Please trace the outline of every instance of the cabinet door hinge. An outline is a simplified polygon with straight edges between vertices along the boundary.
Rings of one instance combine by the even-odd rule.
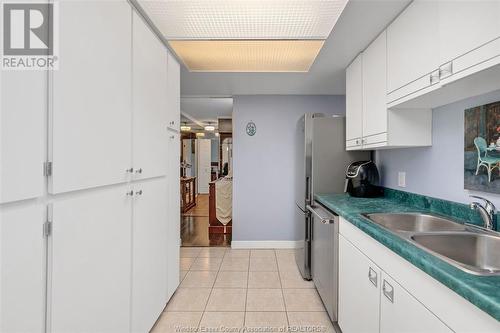
[[[44,165],[44,176],[47,177],[52,176],[52,162],[45,162]]]
[[[43,224],[43,233],[44,237],[49,237],[52,233],[52,222],[50,221],[48,221]]]

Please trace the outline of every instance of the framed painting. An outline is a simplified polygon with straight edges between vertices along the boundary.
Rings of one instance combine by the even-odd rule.
[[[465,110],[464,121],[464,185],[465,189],[485,192],[500,193],[500,101]]]

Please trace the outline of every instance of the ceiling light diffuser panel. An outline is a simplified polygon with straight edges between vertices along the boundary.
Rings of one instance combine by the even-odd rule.
[[[311,66],[319,52],[324,42],[322,41],[278,41],[274,40],[262,41],[254,41],[250,40],[240,41],[169,41],[172,48],[191,71],[214,72],[307,72]]]
[[[349,0],[174,0],[137,0],[144,11],[169,42],[171,47],[190,71],[203,72],[308,72]]]
[[[202,0],[159,0],[155,1],[139,0],[140,5],[161,31],[167,40],[234,39],[327,39],[348,0]]]

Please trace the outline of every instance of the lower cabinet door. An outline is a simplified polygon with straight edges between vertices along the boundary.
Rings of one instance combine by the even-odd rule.
[[[119,186],[114,188],[100,189],[76,195],[67,199],[60,199],[53,203],[53,221],[51,243],[51,263],[50,320],[51,332],[56,333],[102,332],[111,333],[130,332],[131,251],[131,236],[132,199],[129,186]]]
[[[448,333],[453,331],[448,327],[423,305],[411,295],[396,282],[390,278],[387,274],[383,273],[381,285],[380,333],[405,333],[403,332],[413,333],[417,332],[426,333],[430,332],[435,333]]]
[[[370,333],[379,332],[380,288],[381,270],[369,259],[340,234],[339,241],[339,325],[343,333]]]
[[[168,174],[167,174],[169,194],[168,201],[168,228],[167,235],[168,239],[167,244],[167,255],[168,273],[167,300],[169,300],[179,285],[180,245],[180,198],[180,179],[179,175],[180,165],[180,138],[178,133],[170,132],[168,140]]]
[[[23,332],[38,333],[44,332],[45,314],[45,248],[42,230],[45,214],[45,206],[37,204],[27,204],[20,206],[0,208],[0,332],[19,333]]]
[[[168,190],[165,178],[134,184],[133,229],[133,245],[132,304],[132,332],[142,333],[149,332],[166,305],[167,281],[167,231],[168,221],[167,210]]]

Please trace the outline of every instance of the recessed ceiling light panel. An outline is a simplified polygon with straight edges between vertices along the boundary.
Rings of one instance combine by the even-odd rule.
[[[280,39],[326,39],[329,35],[343,10],[348,0],[206,0],[139,0],[140,4],[151,19],[164,35],[167,40],[232,39]]]
[[[169,41],[171,46],[190,71],[209,72],[308,72],[325,41],[319,40],[305,40],[281,41],[275,40],[255,41],[251,40],[239,41]]]

